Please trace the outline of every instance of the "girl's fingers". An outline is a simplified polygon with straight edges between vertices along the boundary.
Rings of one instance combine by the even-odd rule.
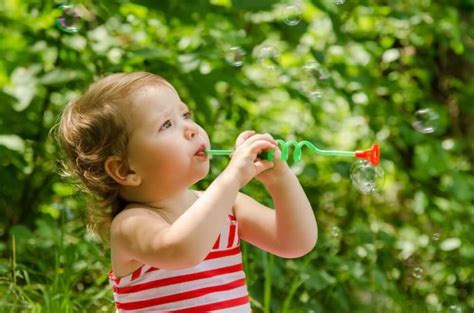
[[[244,142],[249,138],[254,135],[255,135],[256,132],[253,130],[247,130],[239,134],[239,136],[237,137],[235,146],[237,147],[238,146]]]
[[[251,143],[250,144],[250,150],[253,154],[257,155],[263,151],[264,150],[272,149],[273,150],[277,148],[277,145],[271,142],[272,141],[262,140],[263,139],[255,141]]]
[[[273,145],[277,145],[278,144],[276,140],[274,140],[272,136],[269,134],[256,134],[252,136],[245,141],[245,144],[252,145],[254,142],[262,140],[272,143]]]
[[[273,167],[274,166],[273,162],[267,161],[258,161],[254,163],[254,164],[256,171],[256,175],[260,174],[260,173]]]

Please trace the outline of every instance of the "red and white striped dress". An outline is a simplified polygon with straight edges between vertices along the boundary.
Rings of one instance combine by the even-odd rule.
[[[211,311],[228,312],[251,312],[245,276],[243,269],[237,221],[233,215],[229,215],[228,221],[224,226],[211,251],[201,263],[191,268],[178,270],[166,270],[144,265],[129,275],[119,278],[110,271],[109,280],[112,286],[117,312],[207,312]]]

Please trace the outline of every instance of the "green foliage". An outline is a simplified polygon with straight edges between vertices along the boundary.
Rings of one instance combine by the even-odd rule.
[[[58,175],[60,151],[49,134],[65,104],[99,76],[118,71],[149,71],[162,75],[175,85],[183,100],[194,110],[197,121],[208,131],[214,147],[229,148],[240,131],[250,128],[285,139],[308,139],[323,148],[346,150],[364,149],[377,141],[381,147],[386,186],[377,194],[361,195],[352,187],[349,176],[352,160],[303,154],[303,161],[292,165],[314,207],[319,227],[318,246],[309,255],[297,260],[282,260],[244,244],[244,260],[254,312],[401,312],[470,311],[474,308],[473,275],[474,251],[471,226],[474,221],[473,135],[474,61],[473,2],[469,0],[447,1],[348,1],[340,6],[333,1],[301,1],[302,21],[293,27],[282,22],[281,10],[287,2],[214,0],[206,1],[83,1],[81,5],[82,27],[75,35],[61,32],[53,24],[62,13],[56,1],[0,1],[0,278],[1,307],[6,312],[54,312],[113,311],[112,296],[107,283],[108,257],[86,233],[83,223],[86,205],[82,196]],[[435,132],[426,135],[411,127],[415,110],[428,107],[439,115]],[[273,70],[254,60],[256,46],[271,45],[280,50]],[[307,81],[303,65],[315,61],[331,76],[323,81]],[[224,158],[213,158],[210,176],[197,186],[204,189],[228,163]],[[253,182],[243,190],[269,206],[271,202],[262,186]],[[245,51],[242,68],[229,64],[231,47],[239,47]],[[306,89],[316,87],[322,97],[309,97]]]

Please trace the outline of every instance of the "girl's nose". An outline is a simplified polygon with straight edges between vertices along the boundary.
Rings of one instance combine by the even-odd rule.
[[[197,126],[193,123],[189,123],[188,125],[187,123],[184,134],[186,139],[191,139],[196,135],[198,131]]]

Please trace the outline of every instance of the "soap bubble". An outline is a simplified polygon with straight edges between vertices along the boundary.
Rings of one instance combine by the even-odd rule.
[[[235,67],[239,67],[243,65],[244,59],[246,53],[242,48],[238,46],[234,46],[229,49],[225,57],[226,61],[230,64]]]
[[[383,169],[379,166],[374,166],[366,160],[359,159],[354,163],[352,167],[350,176],[353,184],[358,190],[365,194],[377,191],[381,189],[384,183],[384,173]]]
[[[336,5],[341,5],[345,3],[345,0],[337,0],[335,1]]]
[[[331,75],[329,71],[323,67],[320,63],[316,62],[307,62],[303,67],[303,69],[305,76],[311,77],[318,80],[323,81],[329,78],[330,78]]]
[[[278,50],[274,47],[274,46],[265,44],[256,47],[253,52],[253,56],[256,58],[258,63],[269,69],[276,69],[276,60],[279,54]]]
[[[286,5],[282,10],[282,14],[283,20],[286,24],[290,26],[294,26],[300,23],[301,19],[302,11],[300,7],[296,5]]]
[[[423,276],[423,269],[419,267],[415,267],[413,270],[412,274],[414,278],[421,279]]]
[[[414,118],[412,124],[415,130],[421,133],[425,134],[434,132],[437,126],[439,117],[438,113],[432,110],[427,108],[422,109],[418,110],[414,113]]]
[[[339,228],[337,226],[333,226],[331,229],[331,235],[334,237],[339,237],[341,232]]]
[[[62,11],[62,15],[57,19],[55,23],[58,28],[62,31],[66,33],[77,33],[81,27],[82,20],[79,14],[73,5],[64,4],[58,7]]]
[[[440,238],[440,234],[438,233],[434,233],[432,236],[433,241],[438,241]]]
[[[321,98],[323,93],[321,89],[326,83],[328,78],[330,77],[330,73],[325,69],[317,62],[310,62],[305,64],[302,68],[302,72],[301,89],[308,97],[313,99],[317,99]]]

